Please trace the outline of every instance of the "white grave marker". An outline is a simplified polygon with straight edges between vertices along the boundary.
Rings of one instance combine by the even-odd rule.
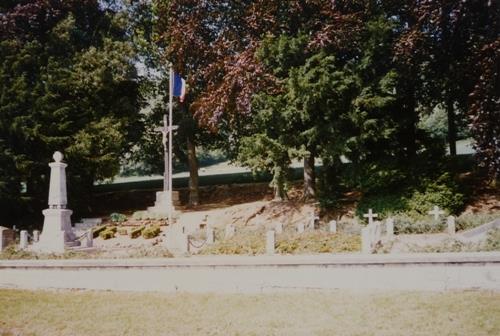
[[[225,237],[226,239],[230,238],[234,236],[236,232],[236,229],[234,225],[230,224],[231,225],[227,225],[225,229]]]
[[[38,230],[34,230],[33,233],[33,240],[34,242],[38,242],[39,241],[40,231]]]
[[[434,206],[433,210],[428,212],[428,214],[433,215],[435,221],[438,221],[440,217],[441,214],[442,216],[445,212],[442,210],[440,210],[438,206]]]
[[[277,234],[281,234],[283,231],[283,224],[280,222],[279,222],[275,224],[275,231]]]
[[[447,219],[447,230],[448,234],[453,235],[455,235],[456,231],[455,217],[453,216],[449,216]]]
[[[370,208],[368,214],[364,214],[363,217],[368,218],[368,223],[369,225],[373,224],[373,218],[377,218],[378,216],[378,214],[372,212],[372,208],[371,210]]]
[[[329,223],[329,229],[330,233],[336,233],[337,231],[337,224],[336,220],[331,220]]]
[[[367,254],[372,252],[372,229],[370,225],[369,226],[362,228],[361,232],[362,248],[362,253],[363,253]]]
[[[20,248],[22,249],[26,249],[28,246],[28,232],[26,230],[22,230],[20,233]]]
[[[275,231],[273,230],[271,230],[266,233],[266,253],[269,254],[274,254],[275,252]]]
[[[393,237],[394,233],[394,219],[390,217],[386,219],[386,233],[388,237]]]
[[[213,228],[207,226],[206,237],[206,244],[211,245],[209,244],[214,244],[215,240],[215,233]]]
[[[300,234],[304,233],[305,229],[305,227],[304,223],[299,223],[297,226],[297,232]]]

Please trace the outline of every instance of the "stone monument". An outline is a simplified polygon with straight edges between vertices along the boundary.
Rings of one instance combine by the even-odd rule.
[[[48,253],[54,252],[59,253],[64,252],[66,246],[70,247],[79,245],[79,241],[77,241],[71,226],[71,218],[72,210],[66,209],[67,203],[66,176],[65,170],[68,165],[62,162],[63,154],[57,151],[53,155],[54,162],[49,164],[51,170],[48,203],[48,209],[42,211],[45,218],[42,232],[40,236],[39,242],[34,245],[35,250]]]

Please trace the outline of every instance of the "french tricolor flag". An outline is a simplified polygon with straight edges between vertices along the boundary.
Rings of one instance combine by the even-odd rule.
[[[180,102],[183,102],[185,98],[186,90],[186,81],[179,74],[175,73],[174,72],[173,79],[173,96],[178,97],[180,98]]]

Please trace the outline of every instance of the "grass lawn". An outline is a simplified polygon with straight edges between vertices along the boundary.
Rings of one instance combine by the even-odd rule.
[[[183,294],[70,291],[40,291],[0,290],[0,335],[100,335],[253,335],[464,335],[500,335],[500,292],[448,292],[444,293],[412,292],[387,293],[317,292],[250,295]]]

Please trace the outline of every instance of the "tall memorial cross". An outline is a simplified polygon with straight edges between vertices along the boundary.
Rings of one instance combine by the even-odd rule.
[[[155,131],[162,133],[162,142],[164,150],[164,176],[163,191],[166,192],[170,190],[171,178],[171,170],[170,172],[172,158],[170,156],[168,142],[170,130],[174,131],[178,129],[177,125],[170,127],[167,120],[167,115],[165,114],[163,118],[163,126],[155,128]]]
[[[378,216],[378,214],[372,212],[372,208],[371,210],[370,208],[368,214],[364,214],[363,217],[368,218],[368,224],[371,225],[373,224],[373,218],[379,217]]]
[[[439,220],[440,215],[443,215],[445,213],[442,209],[441,211],[438,206],[434,206],[433,210],[428,212],[428,214],[433,215],[435,221]]]

